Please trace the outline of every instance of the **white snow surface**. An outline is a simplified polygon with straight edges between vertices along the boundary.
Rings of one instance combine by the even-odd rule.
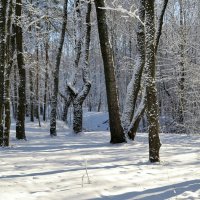
[[[28,141],[16,141],[15,137],[14,124],[12,124],[11,147],[7,148],[0,148],[0,200],[20,200],[24,199],[29,200],[96,200],[100,199],[117,200],[157,200],[172,199],[185,200],[200,199],[200,136],[194,136],[167,134],[161,134],[162,144],[160,155],[162,162],[155,164],[148,163],[148,140],[147,133],[141,133],[137,135],[136,141],[123,144],[113,145],[109,143],[110,136],[108,131],[101,131],[85,132],[75,136],[64,123],[58,121],[58,136],[53,138],[49,137],[49,123],[42,123],[41,129],[37,123],[26,123],[26,132]],[[88,113],[89,119],[92,124],[91,114]],[[93,127],[99,127],[95,123]],[[99,114],[96,114],[97,119]],[[89,177],[88,181],[87,172]]]

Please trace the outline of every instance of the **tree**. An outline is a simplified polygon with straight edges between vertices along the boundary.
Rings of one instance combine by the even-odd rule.
[[[137,111],[136,112],[135,106],[136,108],[136,103],[141,86],[141,81],[144,67],[145,63],[145,35],[144,30],[145,10],[145,0],[140,0],[139,5],[139,16],[140,20],[138,21],[137,30],[137,54],[135,60],[135,65],[133,73],[132,78],[127,88],[127,93],[126,97],[125,104],[122,116],[122,120],[123,126],[125,133],[127,133],[130,139],[134,140],[135,136],[140,120],[141,117],[144,112],[145,104],[145,100],[144,96],[142,102],[141,100],[141,105]]]
[[[5,96],[5,100],[4,104],[5,108],[5,120],[4,137],[4,146],[9,146],[10,130],[11,119],[10,112],[11,114],[10,103],[10,77],[11,71],[13,64],[14,59],[15,43],[15,37],[14,33],[12,17],[13,13],[13,1],[11,0],[10,1],[8,5],[9,5],[8,11],[7,28],[6,48],[6,59],[5,78],[5,91],[4,89]]]
[[[84,67],[82,68],[83,74],[83,80],[84,84],[82,89],[76,96],[73,101],[74,112],[73,127],[74,132],[77,133],[82,132],[82,124],[83,112],[82,105],[88,94],[90,90],[91,84],[90,80],[89,79],[89,53],[90,41],[91,27],[90,18],[92,6],[91,2],[88,2],[87,4],[86,23],[86,29],[85,48]]]
[[[66,29],[67,25],[67,10],[68,0],[66,0],[64,1],[63,14],[63,20],[62,29],[60,37],[60,41],[58,50],[56,58],[56,66],[54,76],[54,88],[52,100],[51,116],[50,123],[50,134],[51,136],[55,136],[57,135],[56,130],[56,124],[57,110],[56,112],[57,107],[57,103],[59,82],[59,71],[61,58],[62,52],[65,36]]]
[[[0,146],[4,145],[3,144],[3,136],[4,138],[3,129],[3,113],[4,95],[4,80],[5,62],[6,44],[6,14],[7,4],[7,0],[0,0],[0,81],[1,79],[0,84]]]
[[[146,0],[145,5],[145,30],[146,38],[145,36],[146,54],[145,67],[146,71],[145,78],[146,83],[147,101],[147,106],[146,111],[147,117],[149,124],[149,158],[150,162],[156,162],[160,161],[159,152],[161,145],[159,137],[159,114],[158,110],[157,93],[155,81],[156,70],[155,65],[155,33],[154,12],[154,0]]]
[[[122,126],[121,125],[120,115],[119,110],[119,106],[117,90],[116,85],[116,80],[115,76],[114,63],[111,46],[109,39],[108,30],[108,26],[106,20],[106,10],[102,8],[106,7],[105,6],[104,0],[95,0],[96,11],[99,36],[101,51],[104,65],[104,69],[106,85],[107,98],[108,106],[109,118],[111,137],[111,143],[122,143],[126,141]]]
[[[20,0],[16,0],[16,6],[15,10],[16,20],[16,43],[17,57],[17,61],[19,73],[19,83],[18,92],[19,94],[17,112],[16,131],[16,138],[19,139],[26,139],[25,130],[25,123],[26,103],[26,73],[24,61],[23,48],[23,37],[21,21],[22,13],[22,1]]]

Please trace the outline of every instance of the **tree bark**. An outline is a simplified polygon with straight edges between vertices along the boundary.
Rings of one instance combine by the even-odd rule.
[[[85,48],[85,61],[83,69],[82,68],[83,74],[83,79],[84,85],[82,90],[73,101],[74,112],[73,127],[74,132],[77,133],[82,132],[82,121],[83,115],[82,106],[90,90],[91,86],[91,84],[89,80],[89,54],[90,40],[91,28],[90,17],[92,6],[91,2],[88,2],[86,17],[86,29]]]
[[[90,82],[86,82],[88,83],[85,83],[83,88],[81,92],[77,95],[73,101],[74,113],[73,126],[73,130],[75,133],[79,133],[82,132],[82,120],[83,116],[82,105],[85,99],[88,94],[91,87],[91,83]]]
[[[25,124],[26,104],[26,74],[24,61],[23,50],[23,36],[21,24],[22,10],[22,0],[16,0],[16,11],[15,9],[16,15],[16,21],[17,19],[16,28],[16,41],[17,57],[17,61],[19,73],[19,84],[18,91],[19,95],[18,102],[17,114],[16,129],[16,138],[19,139],[26,139],[25,130]]]
[[[163,5],[160,16],[158,20],[158,27],[156,32],[155,43],[155,53],[157,53],[159,43],[162,32],[163,22],[165,12],[168,4],[168,0],[164,0]]]
[[[49,52],[48,47],[49,49],[48,39],[49,41],[48,37],[49,36],[47,36],[45,44],[45,58],[46,62],[45,65],[46,63],[45,72],[45,83],[44,98],[44,104],[43,117],[43,121],[46,121],[47,103],[47,94],[48,80],[48,76],[49,60]]]
[[[33,122],[34,122],[34,97],[33,82],[33,74],[32,69],[33,71],[32,66],[29,70],[29,74],[30,84],[30,121]]]
[[[7,31],[6,48],[7,46],[6,60],[7,62],[5,72],[5,104],[4,102],[5,108],[5,119],[4,138],[4,146],[9,146],[10,130],[11,119],[10,114],[11,111],[10,106],[10,78],[11,70],[13,63],[15,47],[15,36],[12,31],[12,24],[11,19],[13,12],[13,2],[14,1],[10,0],[9,5],[8,13],[7,26]]]
[[[66,0],[64,1],[63,14],[63,20],[62,29],[61,33],[59,46],[56,58],[56,66],[54,76],[54,87],[52,99],[52,107],[50,119],[50,134],[51,136],[55,136],[57,135],[56,131],[56,127],[57,107],[58,88],[59,86],[59,72],[60,64],[62,53],[62,52],[65,36],[67,24],[67,10],[68,0]]]
[[[98,29],[100,42],[101,50],[104,65],[104,69],[106,84],[106,88],[108,105],[109,117],[110,126],[111,138],[110,142],[113,143],[122,143],[126,141],[122,126],[121,125],[120,115],[119,110],[119,104],[117,91],[116,82],[115,72],[114,67],[114,63],[111,46],[109,39],[108,32],[108,28],[106,20],[106,10],[101,8],[104,8],[105,6],[104,0],[95,0],[95,2],[97,18]]]
[[[145,16],[145,0],[140,0],[139,11],[139,17],[141,21],[138,22],[137,33],[137,56],[136,54],[134,73],[133,72],[132,78],[127,88],[127,92],[124,109],[122,116],[122,121],[123,127],[125,132],[129,131],[130,136],[131,135],[136,133],[131,133],[130,130],[134,130],[138,128],[137,125],[139,125],[139,123],[131,123],[136,127],[129,128],[130,125],[134,115],[136,104],[136,103],[141,86],[141,80],[144,67],[145,63],[145,41],[144,24],[141,23],[144,22]]]
[[[69,108],[74,98],[75,97],[71,96],[70,97],[71,91],[67,90],[71,87],[75,87],[74,86],[76,83],[78,67],[79,67],[79,62],[81,57],[82,39],[81,35],[82,33],[82,23],[80,5],[81,7],[81,1],[79,0],[74,0],[76,17],[74,19],[75,23],[76,21],[76,26],[74,31],[75,35],[75,54],[74,67],[75,71],[72,75],[72,76],[71,80],[69,84],[66,81],[66,90],[67,98],[65,98],[65,102],[64,109],[63,113],[62,118],[63,121],[67,121],[67,117]]]
[[[1,79],[0,84],[0,146],[4,145],[3,144],[3,136],[4,138],[3,129],[3,113],[4,95],[4,80],[5,62],[5,56],[6,46],[5,42],[6,36],[6,16],[7,0],[0,0],[0,81]]]
[[[185,118],[184,120],[185,106],[186,102],[185,101],[185,65],[184,60],[185,54],[184,56],[185,48],[185,43],[186,43],[185,39],[184,22],[183,4],[183,1],[181,0],[179,0],[180,12],[180,41],[179,45],[180,53],[180,59],[179,63],[180,69],[178,87],[179,87],[179,91],[180,97],[179,95],[178,110],[179,117],[178,121],[180,125],[180,126],[179,132],[186,132],[186,127],[185,129],[184,124]]]
[[[146,0],[145,5],[146,16],[145,23],[145,32],[146,36],[145,40],[146,46],[146,67],[145,65],[146,71],[146,78],[145,76],[146,81],[147,101],[147,107],[146,111],[147,117],[149,124],[149,158],[150,162],[158,162],[160,161],[159,152],[161,145],[159,137],[159,114],[158,110],[157,93],[155,81],[155,74],[156,70],[155,65],[155,45],[154,41],[155,35],[154,11],[154,0]]]

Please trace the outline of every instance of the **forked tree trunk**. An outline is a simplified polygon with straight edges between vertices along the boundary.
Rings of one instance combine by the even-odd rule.
[[[64,109],[63,113],[62,118],[63,121],[67,121],[67,117],[69,108],[72,102],[75,97],[73,96],[71,96],[71,91],[68,89],[72,87],[73,88],[76,83],[77,75],[79,64],[80,59],[81,57],[82,39],[81,35],[82,27],[81,12],[80,8],[81,4],[81,1],[79,0],[74,0],[75,9],[76,17],[77,18],[74,18],[76,25],[75,29],[74,31],[76,40],[75,41],[75,54],[74,67],[75,71],[74,75],[73,73],[69,86],[67,82],[66,85],[66,90],[67,98],[65,98],[65,102]]]
[[[73,101],[74,114],[73,125],[73,130],[75,133],[79,133],[82,132],[82,124],[83,112],[82,105],[85,99],[89,92],[91,85],[91,83],[89,82],[87,83],[85,83],[83,88],[81,92],[77,95]]]
[[[104,8],[105,6],[104,0],[95,0],[96,11],[97,17],[98,28],[100,43],[102,56],[104,65],[104,69],[106,84],[107,99],[108,103],[109,118],[110,126],[111,138],[110,142],[113,143],[122,143],[126,141],[122,126],[121,125],[120,115],[119,110],[119,104],[117,90],[116,84],[116,80],[114,68],[114,63],[111,46],[109,39],[107,22],[106,21],[106,10],[101,8]]]
[[[52,107],[50,119],[50,134],[51,136],[55,136],[57,135],[56,130],[56,126],[57,110],[57,99],[58,95],[59,79],[59,74],[60,64],[62,52],[65,36],[66,29],[67,25],[67,10],[68,0],[66,0],[64,1],[63,14],[63,18],[62,31],[61,33],[59,46],[56,58],[56,66],[54,76],[54,87],[52,99]]]
[[[25,130],[25,124],[26,104],[26,74],[24,61],[23,50],[23,36],[21,24],[22,8],[22,0],[16,0],[16,19],[18,23],[16,25],[16,41],[17,57],[17,61],[19,73],[19,84],[18,91],[19,95],[18,102],[17,114],[16,129],[16,138],[19,139],[26,139]]]
[[[150,162],[158,162],[160,161],[159,152],[161,145],[159,137],[159,114],[158,110],[157,93],[155,81],[155,74],[156,70],[155,65],[155,45],[154,41],[155,33],[154,12],[154,0],[146,0],[145,5],[146,16],[145,23],[145,32],[146,36],[145,40],[146,44],[146,72],[145,77],[146,81],[147,101],[147,106],[146,111],[147,117],[149,124],[149,158]]]
[[[75,133],[83,132],[82,131],[82,123],[83,113],[82,106],[90,90],[91,86],[91,84],[89,80],[89,54],[90,40],[91,28],[90,17],[92,6],[91,2],[88,2],[86,17],[86,29],[85,48],[85,61],[83,69],[82,68],[83,74],[83,79],[84,85],[82,90],[76,97],[73,102],[74,114],[73,125],[73,129]]]
[[[125,133],[127,133],[128,131],[129,138],[133,140],[139,124],[141,118],[137,118],[137,122],[135,123],[131,123],[131,122],[134,117],[134,113],[138,111],[135,111],[136,103],[141,86],[141,80],[144,67],[145,63],[145,41],[144,24],[143,24],[145,17],[145,0],[140,0],[139,11],[139,16],[141,21],[138,22],[137,33],[137,52],[135,60],[135,66],[131,81],[130,82],[127,88],[127,94],[125,102],[124,110],[122,116],[122,122]],[[142,116],[144,110],[145,109],[141,110],[140,116]],[[132,127],[129,126],[131,125]]]

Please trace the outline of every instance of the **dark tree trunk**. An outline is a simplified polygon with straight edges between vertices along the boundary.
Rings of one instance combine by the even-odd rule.
[[[0,84],[0,146],[4,145],[3,144],[3,113],[4,95],[4,80],[5,62],[5,53],[6,49],[5,47],[6,29],[6,14],[7,0],[0,0],[0,81],[1,79]]]
[[[45,53],[46,61],[45,76],[45,86],[44,97],[44,101],[43,116],[43,121],[46,121],[47,103],[47,95],[48,79],[48,71],[49,61],[48,46],[49,46],[48,43],[48,38],[45,45]]]
[[[13,115],[15,120],[17,120],[17,114],[18,100],[18,93],[17,78],[17,73],[18,69],[17,68],[17,64],[14,64],[13,69],[14,67],[14,81],[13,85],[14,91],[13,106],[14,110],[13,108]]]
[[[62,119],[64,122],[67,122],[68,116],[68,111],[72,101],[72,98],[69,94],[68,97],[65,99],[64,104],[64,108],[63,112]]]
[[[19,84],[18,91],[19,95],[18,102],[17,114],[16,129],[16,138],[19,139],[26,139],[25,130],[25,124],[26,104],[26,74],[24,62],[23,49],[23,36],[21,24],[22,8],[22,0],[16,0],[16,19],[18,23],[16,23],[16,41],[17,57],[17,61],[19,73]]]
[[[106,20],[106,10],[100,8],[105,7],[105,5],[104,0],[95,0],[97,19],[99,35],[101,50],[104,65],[104,69],[106,84],[107,99],[108,103],[109,119],[110,125],[111,139],[110,143],[122,143],[126,141],[122,126],[121,125],[119,109],[119,104],[117,91],[116,84],[116,80],[114,68],[114,64],[111,46],[109,39],[108,32],[108,28]]]
[[[36,118],[38,119],[39,127],[41,127],[40,120],[40,109],[39,94],[39,50],[38,45],[37,43],[36,50],[36,100],[35,98],[36,102],[36,109],[35,114],[36,112]]]
[[[55,136],[57,135],[56,131],[56,127],[57,107],[57,98],[58,94],[59,80],[59,71],[61,58],[62,52],[65,36],[66,29],[67,25],[67,10],[68,0],[66,0],[64,1],[63,14],[63,18],[62,31],[61,33],[59,46],[56,58],[56,66],[54,76],[54,87],[52,99],[52,107],[50,119],[50,134],[51,136]]]
[[[141,101],[139,106],[138,107],[137,111],[135,112],[132,120],[130,124],[128,130],[128,134],[127,132],[129,139],[134,140],[136,135],[136,133],[138,129],[140,122],[145,111],[146,105],[146,90],[144,90],[143,93]]]
[[[184,58],[185,46],[186,42],[185,39],[184,24],[184,20],[183,5],[183,1],[181,0],[179,0],[180,12],[180,37],[181,37],[179,46],[180,52],[180,59],[179,63],[180,69],[178,86],[179,88],[180,98],[179,96],[178,112],[179,118],[178,116],[178,121],[180,125],[180,129],[179,132],[186,132],[186,128],[184,127],[184,123],[185,103],[186,105],[185,98],[185,67]]]
[[[85,83],[83,88],[81,92],[77,95],[73,101],[74,114],[73,125],[73,129],[75,133],[83,132],[82,131],[82,120],[83,116],[82,105],[85,99],[89,92],[91,85],[91,83],[89,82],[87,83]]]
[[[155,81],[155,74],[156,70],[155,65],[155,45],[154,41],[155,34],[154,13],[154,0],[146,0],[145,7],[146,14],[145,25],[145,31],[146,36],[145,40],[146,44],[146,74],[145,80],[146,78],[147,103],[147,110],[146,108],[147,117],[149,124],[149,158],[150,162],[158,162],[160,161],[159,152],[161,145],[159,137],[159,115],[157,97],[157,93]]]
[[[32,66],[29,70],[29,74],[30,84],[30,121],[33,122],[34,122],[34,97],[33,82],[33,74],[32,69],[33,71]]]

